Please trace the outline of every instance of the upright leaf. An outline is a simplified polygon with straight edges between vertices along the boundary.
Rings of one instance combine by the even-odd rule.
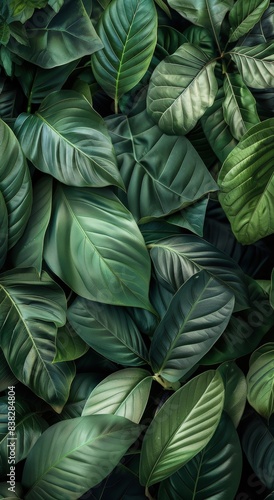
[[[47,234],[44,257],[49,267],[56,274],[78,294],[89,299],[109,304],[143,307],[151,309],[148,299],[148,292],[150,276],[150,259],[141,234],[131,214],[110,190],[102,189],[72,188],[59,184],[54,195],[52,219]]]
[[[122,181],[116,165],[116,160],[112,144],[103,120],[99,114],[94,110],[86,99],[75,91],[63,90],[64,91],[50,93],[44,100],[39,109],[34,115],[23,113],[16,119],[15,131],[25,154],[39,170],[51,175],[63,183],[75,186],[89,186],[100,187],[112,184],[123,187]]]
[[[243,0],[237,0],[233,6],[229,13],[229,21],[231,28],[231,32],[229,38],[229,42],[234,42],[244,35],[248,33],[261,18],[264,12],[269,6],[269,0],[254,0],[247,2]]]
[[[167,57],[157,66],[152,75],[149,86],[147,98],[147,108],[150,115],[163,131],[168,134],[185,135],[195,126],[198,120],[213,103],[218,89],[217,81],[214,74],[215,60],[211,60],[205,52],[191,44],[185,43],[173,54]]]
[[[220,375],[212,370],[201,374],[194,378],[172,395],[161,408],[152,421],[146,432],[141,451],[140,470],[140,480],[141,484],[149,486],[168,477],[190,460],[206,446],[215,432],[220,419],[223,405],[224,391],[222,380]]]
[[[274,66],[274,44],[271,40],[270,42],[264,43],[249,47],[247,46],[237,46],[229,52],[233,61],[234,61],[246,85],[256,89],[273,88]]]
[[[206,271],[202,270],[190,278],[177,292],[171,301],[166,314],[156,329],[152,339],[150,351],[150,358],[153,371],[168,381],[175,382],[182,378],[202,357],[211,347],[223,332],[228,322],[234,306],[234,296],[214,278],[209,275]]]
[[[66,301],[63,291],[44,271],[39,278],[37,273],[30,269],[18,270],[14,270],[0,275],[0,342],[7,361],[16,377],[36,394],[51,405],[56,411],[60,412],[68,397],[70,385],[74,376],[74,366],[67,363],[60,363],[52,364],[55,353],[55,341],[57,326],[61,326],[65,323]]]
[[[125,3],[124,0],[118,0],[110,3],[102,15],[97,26],[97,32],[104,46],[101,50],[93,54],[91,61],[94,74],[98,82],[108,95],[114,98],[117,107],[119,98],[126,92],[132,89],[141,79],[145,73],[150,63],[153,54],[157,39],[157,14],[153,0],[129,0]]]
[[[47,429],[33,447],[26,460],[23,472],[22,483],[26,490],[25,500],[36,500],[40,498],[44,500],[49,500],[53,498],[68,498],[72,500],[76,500],[89,489],[97,484],[112,471],[129,447],[137,438],[143,428],[124,418],[113,415],[91,415],[93,416],[80,417],[63,421],[56,424]]]
[[[274,362],[273,358],[274,350],[274,343],[270,342],[260,347],[255,351],[253,353],[250,359],[250,363],[249,370],[247,374],[247,397],[250,405],[262,416],[268,420],[274,412],[274,385],[273,381],[274,369]]]

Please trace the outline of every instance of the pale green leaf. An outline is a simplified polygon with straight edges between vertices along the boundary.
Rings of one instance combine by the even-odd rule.
[[[270,40],[270,42],[259,44],[255,46],[237,46],[229,52],[233,61],[236,63],[238,69],[241,74],[244,81],[247,86],[257,89],[273,88],[274,68],[274,42]]]
[[[274,412],[274,342],[265,344],[257,349],[251,356],[249,370],[247,374],[247,398],[250,405],[262,416],[268,420]]]

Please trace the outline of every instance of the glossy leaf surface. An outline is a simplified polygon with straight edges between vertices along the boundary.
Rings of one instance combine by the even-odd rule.
[[[262,416],[268,420],[274,411],[274,399],[273,401],[274,387],[273,383],[274,363],[273,357],[274,349],[274,343],[267,343],[260,347],[255,351],[253,353],[250,360],[249,370],[247,374],[247,397],[250,405]]]
[[[273,48],[274,46],[273,42],[269,42],[260,44],[253,47],[243,46],[237,46],[229,52],[238,69],[241,74],[246,85],[256,89],[267,88],[273,88],[274,66],[273,64],[274,60]]]
[[[243,0],[237,0],[232,8],[229,13],[229,20],[231,28],[231,33],[229,37],[229,42],[234,42],[244,35],[249,32],[260,19],[262,15],[269,5],[269,0],[253,0],[250,2],[246,2]]]

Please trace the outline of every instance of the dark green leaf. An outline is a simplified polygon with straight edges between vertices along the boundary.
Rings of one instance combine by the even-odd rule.
[[[3,352],[1,348],[0,351],[0,393],[9,387],[7,386],[11,386],[17,383],[17,379],[16,378],[12,372],[7,362]]]
[[[189,43],[198,47],[210,57],[213,57],[217,55],[216,48],[216,43],[210,32],[206,29],[199,26],[191,25],[183,33]]]
[[[217,369],[222,376],[225,389],[225,394],[224,409],[229,416],[236,429],[239,424],[243,414],[246,402],[247,390],[247,385],[245,377],[242,371],[236,364],[234,361],[229,361],[231,362],[224,363]]]
[[[229,52],[233,61],[235,62],[242,77],[247,86],[258,89],[271,88],[273,87],[274,69],[274,43],[272,42],[259,44],[253,47],[243,46],[237,46]]]
[[[166,314],[158,326],[153,336],[150,351],[150,358],[153,370],[164,379],[173,382],[180,380],[204,355],[212,346],[223,332],[228,322],[234,307],[234,296],[222,284],[203,270],[187,280],[177,292],[171,301]]]
[[[89,186],[100,187],[112,184],[123,187],[122,181],[116,165],[116,159],[111,141],[103,120],[86,99],[77,92],[65,90],[52,93],[45,98],[39,109],[34,115],[23,113],[16,119],[15,132],[18,137],[25,154],[39,170],[51,175],[66,184],[76,186]]]
[[[78,297],[68,309],[68,319],[71,324],[79,336],[90,346],[108,359],[123,365],[130,366],[138,366],[146,363],[148,358],[148,353],[141,335],[131,317],[125,308],[120,308],[116,306],[111,306],[94,302]]]
[[[5,200],[1,191],[0,192],[0,269],[1,269],[5,262],[7,253],[8,245],[8,212],[6,207]]]
[[[56,12],[58,12],[64,3],[64,0],[48,0],[48,5]]]
[[[79,417],[81,416],[83,409],[90,394],[103,378],[102,374],[96,373],[77,373],[71,385],[70,393],[67,401],[60,415],[58,415],[59,418],[64,420]]]
[[[250,405],[262,416],[268,420],[274,411],[274,403],[273,399],[274,389],[273,379],[274,369],[274,362],[273,358],[274,350],[274,342],[265,344],[254,351],[250,359],[249,370],[247,374],[247,398]]]
[[[147,108],[149,113],[153,119],[165,133],[180,135],[185,135],[195,126],[198,120],[213,103],[218,89],[217,81],[214,74],[215,60],[211,60],[205,52],[191,44],[185,43],[172,55],[167,57],[157,66],[152,75],[149,86],[147,100]]]
[[[166,219],[168,223],[180,226],[189,230],[199,236],[203,236],[203,231],[204,223],[208,201],[208,198],[205,198],[187,207],[171,215]]]
[[[248,33],[261,18],[262,15],[269,5],[269,0],[252,0],[248,2],[244,0],[237,0],[231,10],[229,14],[229,21],[231,28],[231,33],[229,37],[229,42],[234,42],[247,33]]]
[[[88,349],[88,345],[78,336],[69,323],[66,324],[66,325],[58,329],[56,339],[56,353],[53,362],[69,361],[74,360],[82,356],[86,353]]]
[[[60,184],[56,190],[53,201],[53,213],[46,240],[44,257],[49,267],[56,274],[78,294],[89,299],[111,304],[143,307],[151,310],[151,306],[148,300],[148,292],[150,276],[150,259],[141,234],[131,214],[110,190],[104,189],[71,188]]]
[[[149,486],[168,477],[196,455],[205,447],[212,437],[217,427],[221,416],[224,398],[224,389],[221,376],[212,370],[204,373],[194,378],[172,395],[161,408],[152,421],[146,432],[141,451],[140,472],[140,480],[141,484]]]
[[[157,43],[155,53],[159,61],[165,57],[175,52],[183,43],[187,43],[189,40],[184,36],[185,35],[171,26],[159,26],[158,31]]]
[[[10,30],[9,25],[5,22],[4,21],[0,23],[0,44],[5,45],[9,42],[10,36]]]

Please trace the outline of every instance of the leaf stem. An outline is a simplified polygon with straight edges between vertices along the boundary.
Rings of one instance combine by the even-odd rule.
[[[149,491],[148,487],[145,488],[145,493],[146,497],[150,500],[154,500],[154,499],[151,495]]]
[[[114,103],[114,108],[115,114],[118,114],[119,112],[118,104],[118,100],[115,96]]]

